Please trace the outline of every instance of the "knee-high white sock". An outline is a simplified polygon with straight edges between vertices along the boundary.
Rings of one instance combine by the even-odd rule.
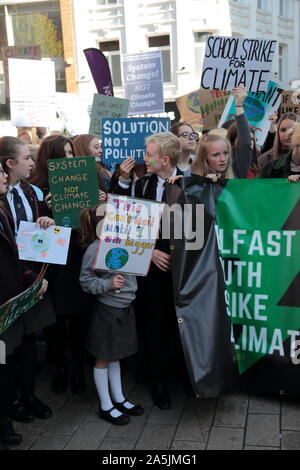
[[[123,404],[125,407],[129,409],[134,407],[134,405],[126,400],[124,403],[125,398],[123,394],[121,379],[120,362],[118,361],[116,362],[110,363],[108,367],[108,380],[111,393],[114,401],[118,403],[120,403],[124,402]]]
[[[109,410],[109,409],[113,408],[113,404],[109,393],[108,380],[108,369],[102,369],[94,368],[94,379],[98,394],[100,402],[101,409],[105,411]],[[122,414],[118,410],[114,409],[110,414],[114,417],[120,416]]]

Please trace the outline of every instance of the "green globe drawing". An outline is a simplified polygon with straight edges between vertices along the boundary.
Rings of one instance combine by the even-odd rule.
[[[266,113],[266,111],[262,103],[258,100],[252,97],[248,96],[244,102],[244,106],[245,112],[249,120],[253,122],[260,122],[264,117]]]
[[[129,257],[129,256],[128,252],[124,249],[120,248],[114,248],[108,252],[105,258],[105,262],[108,269],[113,270],[119,270],[125,266],[128,261]]]
[[[199,92],[195,92],[190,94],[189,95],[187,98],[187,106],[189,110],[195,113],[201,113],[201,108]]]
[[[43,233],[44,234],[36,234],[32,237],[31,242],[32,249],[40,253],[48,251],[51,242],[47,235]]]

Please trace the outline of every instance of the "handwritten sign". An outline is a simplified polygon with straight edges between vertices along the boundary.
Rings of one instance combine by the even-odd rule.
[[[30,60],[41,60],[41,50],[40,46],[5,46],[1,48],[2,51],[3,67],[5,82],[5,93],[6,97],[9,97],[9,80],[8,59],[11,58],[16,58]]]
[[[80,134],[86,134],[89,132],[90,118],[87,107],[82,102],[79,98],[75,93],[66,93],[58,92],[55,94],[56,110],[63,122],[65,127],[70,135],[73,136]]]
[[[41,299],[36,296],[40,289],[44,278],[46,270],[46,266],[44,265],[38,277],[32,285],[26,290],[17,296],[9,300],[4,304],[0,308],[0,335],[4,333],[13,323],[25,313]]]
[[[268,84],[271,70],[276,48],[277,41],[273,40],[251,39],[235,37],[209,36],[207,41],[200,88],[205,89],[210,89],[231,90],[235,87],[240,86],[246,87],[248,91],[257,92],[261,92],[266,91]]]
[[[141,276],[146,276],[150,266],[152,254],[158,236],[161,217],[166,204],[132,198],[123,197],[114,195],[109,195],[106,207],[105,217],[103,221],[98,251],[94,266],[94,269],[123,273]]]
[[[296,92],[292,91],[284,91],[282,95],[282,99],[281,114],[291,113],[295,113],[296,115],[300,116],[300,103],[295,104],[292,98],[294,93]]]
[[[16,241],[18,246],[19,255],[19,259],[24,260],[53,264],[66,265],[71,233],[71,229],[66,227],[52,226],[45,230],[40,228],[38,224],[29,222],[21,221],[18,232]]]
[[[117,163],[122,163],[123,159],[134,158],[138,163],[142,163],[145,155],[145,140],[149,135],[159,133],[168,132],[170,128],[170,122],[169,118],[124,118],[120,119],[108,119],[102,120],[102,133],[103,163],[113,172]]]
[[[48,160],[49,181],[52,198],[52,209],[54,218],[57,224],[65,227],[80,228],[80,221],[79,219],[81,210],[92,207],[99,201],[98,191],[98,187],[96,169],[96,163],[94,157],[74,157],[76,158]]]
[[[176,99],[176,105],[180,114],[182,121],[192,124],[203,122],[203,129],[209,129],[217,127],[230,95],[230,91],[214,90],[196,90],[192,92]]]
[[[244,103],[244,108],[249,124],[254,127],[258,145],[263,145],[270,127],[270,122],[268,119],[269,115],[277,111],[281,103],[281,98],[282,90],[278,84],[272,81],[270,81],[266,93],[252,93],[248,92],[248,95]],[[219,128],[228,120],[235,119],[236,115],[235,99],[232,95],[229,99],[219,124]]]
[[[127,117],[129,105],[129,101],[124,99],[118,98],[111,96],[102,95],[98,94],[94,94],[89,131],[89,133],[101,137],[102,133],[102,118],[118,118]]]
[[[31,127],[42,126],[47,127],[52,125],[56,120],[55,97],[55,69],[54,62],[50,61],[46,61],[14,59],[8,59],[10,96],[11,124],[15,126],[20,126]]]
[[[129,101],[129,115],[150,114],[164,112],[165,110],[163,95],[163,85],[162,64],[161,51],[148,52],[148,53],[124,55],[122,62],[123,66],[124,88],[126,97]]]

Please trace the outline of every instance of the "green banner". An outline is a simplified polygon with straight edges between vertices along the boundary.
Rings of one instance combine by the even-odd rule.
[[[96,163],[94,157],[76,157],[67,159],[56,159],[48,161],[49,179],[49,183],[52,196],[51,201],[51,205],[53,216],[57,225],[74,228],[80,228],[79,216],[82,210],[87,207],[93,207],[99,200],[99,193],[96,170]]]
[[[46,269],[44,264],[41,272],[35,282],[26,290],[17,296],[9,300],[4,304],[0,308],[0,335],[4,333],[12,324],[26,312],[40,300],[36,295],[40,289],[45,276]]]
[[[300,275],[300,184],[288,184],[286,180],[260,179],[256,180],[229,180],[217,201],[217,225],[216,230],[219,249],[227,287],[226,296],[227,312],[231,317],[239,370],[242,375],[261,359],[266,358],[292,364],[300,337],[300,291],[299,287]]]

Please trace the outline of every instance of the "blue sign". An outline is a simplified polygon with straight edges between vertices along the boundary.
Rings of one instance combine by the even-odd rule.
[[[110,171],[114,171],[116,165],[128,158],[134,158],[138,164],[144,162],[145,148],[145,139],[149,136],[153,134],[161,133],[170,131],[170,118],[126,118],[114,119],[104,118],[102,121],[102,142],[103,156],[102,162]]]
[[[163,85],[162,66],[161,51],[155,51],[153,52],[138,54],[132,54],[123,56],[123,70],[125,97],[129,100],[129,115],[135,115],[159,113],[165,111],[163,95]]]

